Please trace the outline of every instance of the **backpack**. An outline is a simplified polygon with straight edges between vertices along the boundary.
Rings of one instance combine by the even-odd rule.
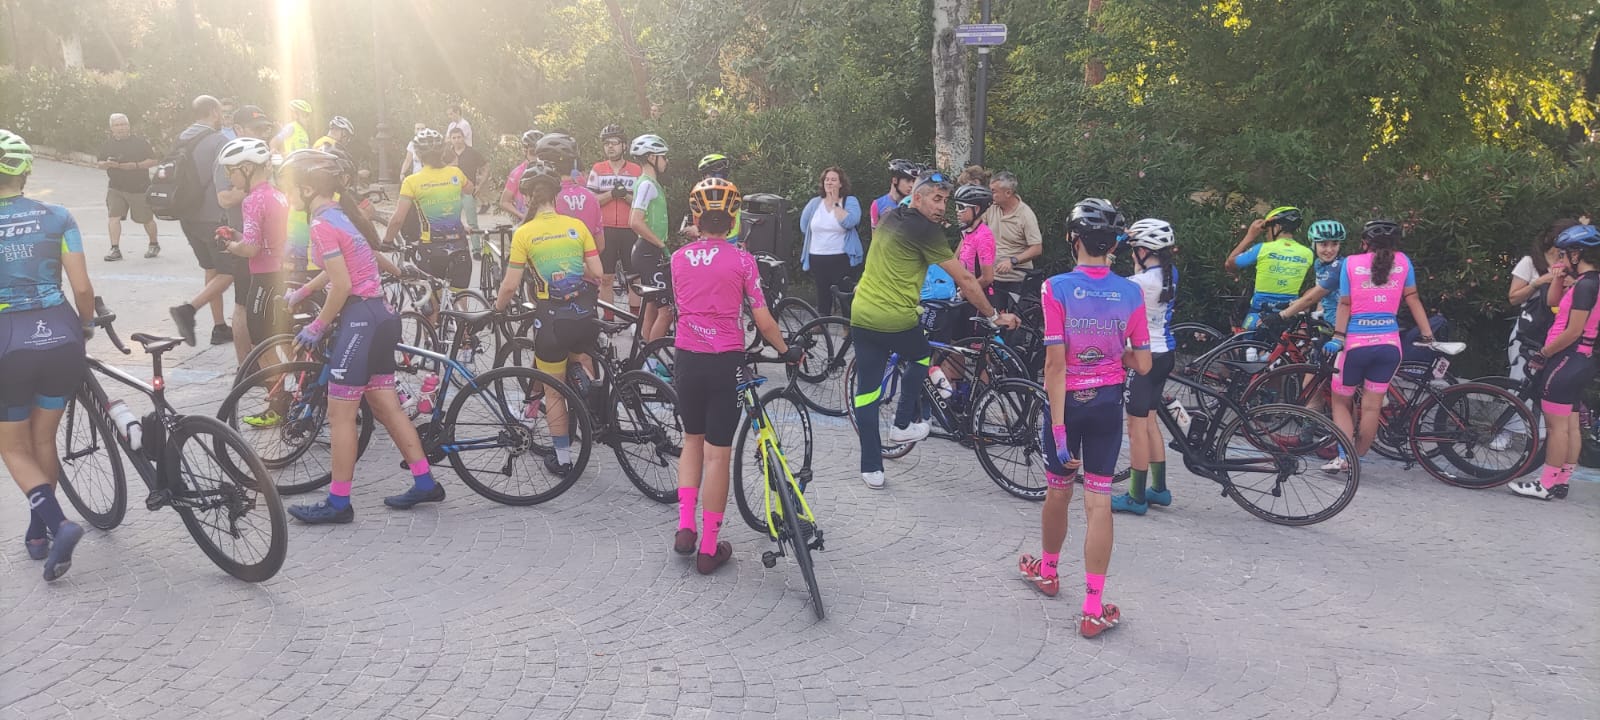
[[[1554,322],[1555,314],[1547,302],[1547,286],[1537,286],[1534,293],[1524,302],[1516,322],[1516,336],[1525,346],[1542,347],[1548,333]]]
[[[213,130],[196,135],[176,145],[154,168],[153,178],[147,190],[147,202],[154,215],[162,220],[179,220],[200,206],[207,178],[200,177],[194,163],[192,154],[198,143],[219,131]]]

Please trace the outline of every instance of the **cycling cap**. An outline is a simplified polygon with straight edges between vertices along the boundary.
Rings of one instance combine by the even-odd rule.
[[[1556,248],[1564,250],[1582,250],[1600,247],[1600,231],[1593,226],[1579,224],[1565,230],[1558,236],[1554,244]]]
[[[30,171],[33,160],[33,154],[29,146],[23,138],[8,130],[0,129],[0,174],[15,176],[24,174]]]
[[[1146,218],[1136,222],[1127,228],[1128,243],[1132,246],[1152,250],[1160,250],[1172,247],[1175,243],[1175,234],[1171,225],[1163,220],[1152,218]]]
[[[666,143],[659,136],[652,134],[645,134],[634,139],[630,146],[630,153],[636,157],[644,157],[654,155],[665,155],[669,149]]]
[[[561,133],[551,133],[538,140],[535,146],[535,156],[542,160],[553,163],[563,162],[570,163],[578,159],[578,147],[576,142],[571,136]]]
[[[693,214],[697,217],[707,211],[720,211],[732,215],[738,211],[742,204],[742,196],[738,188],[731,182],[725,179],[712,177],[702,180],[693,187],[690,198],[690,207]]]
[[[229,142],[219,151],[216,162],[220,165],[230,167],[246,163],[262,165],[270,164],[272,152],[269,146],[265,141],[251,137],[239,137]]]
[[[1329,242],[1343,242],[1347,236],[1346,229],[1340,222],[1333,220],[1320,220],[1313,223],[1308,230],[1308,238],[1312,243]]]
[[[728,174],[731,170],[731,162],[727,157],[721,154],[714,153],[704,156],[700,161],[698,167],[699,171],[703,174]]]
[[[1277,225],[1282,231],[1291,233],[1297,230],[1302,222],[1302,213],[1298,208],[1290,206],[1283,206],[1274,209],[1267,214],[1265,220],[1267,225]]]

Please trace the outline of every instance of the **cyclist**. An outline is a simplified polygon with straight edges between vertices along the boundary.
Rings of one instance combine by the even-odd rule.
[[[1046,353],[1045,379],[1050,424],[1042,439],[1048,486],[1041,516],[1043,557],[1021,556],[1020,571],[1046,596],[1055,596],[1059,590],[1058,559],[1067,534],[1067,515],[1072,493],[1072,475],[1078,466],[1084,470],[1086,530],[1084,549],[1086,591],[1079,625],[1080,635],[1091,638],[1120,622],[1118,607],[1102,599],[1114,539],[1109,491],[1121,443],[1120,420],[1126,368],[1145,375],[1152,367],[1143,291],[1132,281],[1110,273],[1109,254],[1123,237],[1122,216],[1107,200],[1090,198],[1079,201],[1071,212],[1065,233],[1076,254],[1076,270],[1049,278],[1042,291]]]
[[[472,196],[473,184],[458,168],[445,163],[445,138],[435,130],[425,128],[413,141],[424,164],[423,170],[406,177],[401,185],[400,198],[383,236],[383,245],[391,245],[415,206],[420,215],[421,229],[418,267],[425,273],[447,281],[452,290],[465,289],[471,281],[472,263],[465,227],[461,220],[462,201]],[[432,320],[436,322],[439,303],[434,302]]]
[[[272,184],[273,176],[270,147],[262,140],[245,136],[232,141],[219,152],[217,164],[223,168],[233,187],[246,193],[241,203],[242,231],[238,239],[230,239],[221,246],[224,252],[248,259],[248,275],[235,279],[245,285],[245,318],[248,337],[263,340],[288,328],[278,307],[285,290],[284,264],[288,229],[288,206],[285,196]]]
[[[731,161],[724,155],[712,152],[701,159],[698,166],[702,180],[714,178],[728,180],[731,173]],[[701,234],[697,226],[698,214],[692,212],[681,225],[679,232],[689,240],[698,239]],[[741,243],[742,212],[735,212],[733,229],[725,236],[730,243]]]
[[[630,146],[630,153],[641,162],[642,173],[633,187],[633,198],[629,224],[640,240],[633,245],[631,267],[645,285],[662,286],[665,280],[663,271],[666,267],[666,241],[668,236],[667,204],[659,179],[668,167],[668,146],[658,135],[646,134],[634,139]],[[665,335],[670,318],[664,307],[653,304],[643,308],[644,338],[647,343]]]
[[[1344,258],[1339,274],[1339,304],[1334,336],[1323,348],[1338,354],[1332,384],[1334,419],[1339,428],[1355,441],[1358,456],[1364,456],[1374,440],[1387,388],[1403,357],[1396,314],[1403,298],[1419,328],[1431,327],[1416,288],[1414,267],[1410,259],[1396,249],[1404,231],[1397,222],[1379,219],[1367,222],[1362,231],[1363,253]],[[1349,459],[1341,455],[1330,460],[1322,470],[1340,473],[1348,468]],[[1364,391],[1358,432],[1353,416],[1354,395],[1360,386]],[[1433,342],[1433,338],[1425,333],[1418,340],[1425,344]]]
[[[592,235],[582,221],[556,213],[556,201],[562,189],[562,177],[568,173],[538,157],[527,163],[520,190],[527,198],[532,216],[518,227],[513,237],[506,271],[493,307],[503,312],[521,283],[526,266],[533,265],[532,281],[540,328],[535,336],[535,356],[537,368],[558,378],[566,378],[569,359],[591,351],[600,329],[594,321],[597,284],[600,278],[599,253]],[[546,413],[555,453],[545,456],[546,469],[562,478],[572,471],[568,407],[560,394],[546,395]],[[537,405],[531,403],[527,412],[536,412]],[[536,396],[542,387],[532,390]]]
[[[579,183],[578,148],[576,141],[571,136],[560,133],[552,133],[541,139],[536,145],[536,156],[561,173],[560,190],[555,201],[555,212],[578,220],[590,233],[602,257],[604,253],[604,243],[602,207],[595,193]]]
[[[942,225],[953,184],[950,176],[933,170],[921,176],[911,188],[910,206],[893,208],[884,214],[867,255],[864,270],[856,289],[851,322],[856,348],[856,385],[853,402],[861,453],[860,464],[863,481],[869,488],[880,489],[885,486],[879,430],[881,389],[889,356],[894,353],[911,368],[927,375],[931,359],[929,343],[920,326],[920,291],[929,267],[936,265],[948,272],[966,297],[990,323],[1015,328],[1019,321],[1015,316],[995,311],[977,280],[951,252]],[[889,438],[894,444],[921,441],[930,433],[929,423],[920,419],[921,378],[908,371]]]
[[[1243,324],[1245,330],[1254,330],[1260,325],[1260,313],[1271,305],[1279,309],[1292,303],[1299,295],[1306,275],[1312,263],[1312,251],[1294,239],[1293,234],[1302,223],[1302,213],[1297,207],[1277,207],[1264,217],[1253,222],[1244,237],[1228,256],[1225,267],[1232,272],[1242,267],[1256,266],[1254,290]],[[1264,230],[1269,238],[1260,244],[1255,243]]]
[[[1530,372],[1536,364],[1544,366],[1539,377],[1546,431],[1546,460],[1538,479],[1511,483],[1511,491],[1521,496],[1542,499],[1564,499],[1568,494],[1568,485],[1583,448],[1580,422],[1571,409],[1595,378],[1598,364],[1595,351],[1600,332],[1600,253],[1600,231],[1589,225],[1573,225],[1558,236],[1554,245],[1561,255],[1551,269],[1557,270],[1547,297],[1553,300],[1559,298],[1555,320],[1539,353],[1530,360]]]
[[[1171,225],[1162,219],[1146,218],[1127,227],[1127,240],[1137,272],[1129,278],[1141,289],[1152,359],[1149,371],[1127,379],[1126,408],[1131,475],[1127,493],[1112,498],[1111,511],[1144,515],[1150,504],[1170,506],[1171,494],[1166,485],[1164,441],[1158,420],[1150,415],[1161,399],[1166,380],[1174,366],[1175,340],[1170,328],[1179,279],[1174,256],[1175,234]]]
[[[312,117],[312,106],[304,99],[295,99],[290,102],[291,122],[285,125],[271,141],[271,146],[275,153],[284,156],[296,151],[310,148],[310,139],[308,130]]]
[[[595,193],[601,204],[603,237],[596,240],[603,247],[601,259],[603,270],[601,287],[608,301],[615,301],[614,289],[615,273],[620,265],[625,274],[632,271],[632,254],[637,235],[631,226],[632,193],[638,177],[642,174],[641,166],[626,159],[628,139],[619,125],[611,124],[602,129],[600,135],[605,159],[595,163],[587,178],[587,187]],[[630,306],[637,312],[640,303],[630,288],[626,289]]]
[[[993,194],[986,185],[962,185],[951,196],[957,207],[957,219],[962,229],[962,237],[956,253],[961,265],[975,276],[986,294],[992,301],[995,260],[995,240],[993,234],[982,220],[985,212],[993,204]],[[929,266],[922,290],[922,299],[947,301],[960,298],[954,280],[940,266]],[[972,317],[972,311],[958,307],[945,335],[954,335],[956,323],[966,323],[965,318]],[[961,332],[959,337],[965,337],[973,333]],[[942,337],[935,340],[948,341],[950,337]]]
[[[1325,219],[1314,222],[1308,229],[1308,239],[1313,243],[1315,257],[1312,267],[1316,283],[1287,307],[1277,313],[1279,320],[1285,320],[1315,307],[1322,320],[1330,325],[1336,320],[1339,297],[1339,273],[1343,261],[1340,255],[1341,247],[1347,236],[1345,227],[1337,220]]]
[[[395,349],[401,334],[399,316],[383,299],[379,270],[398,275],[398,268],[373,248],[377,243],[376,229],[358,210],[354,193],[342,192],[346,171],[337,157],[323,151],[305,150],[290,155],[282,165],[293,207],[308,213],[311,219],[312,251],[323,270],[313,282],[288,294],[287,305],[292,308],[322,286],[328,286],[327,296],[317,317],[297,334],[296,342],[303,347],[316,347],[337,324],[327,356],[329,377],[327,411],[332,457],[332,481],[327,498],[314,504],[292,506],[287,512],[307,524],[350,523],[355,517],[350,498],[357,457],[357,413],[363,399],[394,441],[413,477],[413,486],[401,494],[384,498],[386,506],[406,510],[420,503],[443,501],[446,491],[433,478],[418,435],[395,390]]]
[[[685,437],[679,461],[679,524],[674,537],[673,549],[680,555],[695,553],[698,540],[697,572],[710,574],[732,557],[731,543],[717,540],[727,505],[732,441],[740,420],[737,389],[745,359],[741,309],[748,302],[760,334],[791,363],[800,360],[801,350],[787,346],[764,300],[756,261],[747,251],[726,241],[742,199],[737,187],[722,178],[708,178],[695,185],[689,201],[703,235],[672,254],[673,290],[678,308],[675,385]],[[694,511],[703,491],[702,534],[697,536]]]
[[[541,131],[531,129],[521,134],[520,141],[524,156],[524,161],[513,168],[507,177],[498,205],[519,224],[526,220],[527,206],[526,199],[520,189],[521,179],[528,162],[534,159],[538,141],[545,135]]]
[[[85,341],[93,331],[94,294],[76,220],[61,206],[42,203],[22,196],[34,161],[31,148],[20,136],[0,128],[0,227],[7,229],[0,238],[0,378],[0,459],[29,502],[31,520],[24,539],[29,558],[44,561],[43,578],[50,582],[69,570],[74,549],[85,532],[80,525],[67,519],[54,493],[61,470],[54,439],[68,400],[76,394],[87,371]],[[60,283],[63,271],[71,286],[75,314]]]
[[[897,158],[890,161],[888,168],[891,178],[889,192],[875,200],[871,205],[869,214],[871,227],[875,229],[879,224],[882,217],[895,208],[901,206],[903,201],[909,196],[918,178],[924,170],[923,166],[910,160]]]
[[[336,149],[342,149],[355,135],[353,124],[350,120],[343,116],[334,116],[329,124],[328,133],[320,138],[312,144],[312,148],[326,151]]]

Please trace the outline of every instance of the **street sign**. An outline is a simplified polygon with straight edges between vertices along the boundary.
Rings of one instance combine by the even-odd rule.
[[[997,46],[1005,43],[1007,36],[1007,26],[1002,23],[990,23],[986,24],[964,24],[957,27],[955,32],[958,42],[965,45],[986,46]]]

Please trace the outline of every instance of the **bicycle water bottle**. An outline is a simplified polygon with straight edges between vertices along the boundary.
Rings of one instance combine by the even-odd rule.
[[[940,366],[935,365],[929,370],[929,376],[936,388],[940,396],[945,399],[949,399],[954,394],[954,388]]]
[[[106,408],[106,412],[112,419],[120,435],[127,439],[131,449],[136,450],[141,449],[142,435],[142,426],[139,419],[123,401],[119,399],[109,403]]]
[[[431,373],[425,377],[422,384],[418,401],[417,409],[420,414],[432,414],[434,410],[434,394],[440,384],[440,380],[437,374]]]
[[[397,383],[396,390],[402,409],[410,419],[415,419],[419,413],[418,408],[418,399],[403,385]]]
[[[1192,418],[1189,414],[1186,409],[1178,399],[1172,397],[1169,401],[1166,407],[1168,411],[1174,418],[1181,432],[1187,437],[1192,426]]]

